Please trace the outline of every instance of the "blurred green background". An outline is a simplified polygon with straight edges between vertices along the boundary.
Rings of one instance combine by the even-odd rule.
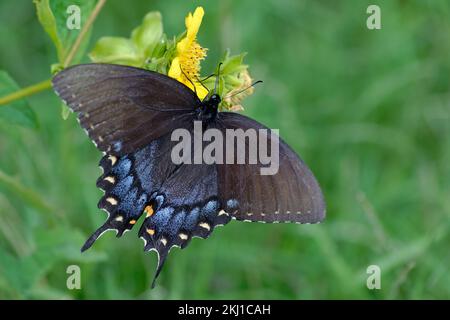
[[[156,263],[156,254],[144,254],[135,229],[118,240],[113,233],[106,233],[88,252],[81,254],[79,250],[85,239],[103,222],[105,215],[95,207],[102,193],[94,185],[100,173],[97,164],[101,156],[78,125],[73,115],[65,122],[61,117],[60,102],[51,90],[26,99],[37,115],[39,127],[30,128],[14,125],[3,116],[0,123],[0,299],[70,298],[83,299],[121,298],[126,299],[299,299],[324,298],[389,299],[450,298],[449,244],[450,200],[450,2],[446,0],[420,1],[285,0],[197,1],[124,1],[109,0],[95,22],[89,48],[102,36],[127,36],[149,10],[159,10],[162,14],[167,35],[176,35],[184,30],[184,16],[201,4],[206,13],[198,41],[209,50],[203,69],[205,74],[212,73],[226,47],[234,53],[248,52],[246,59],[254,78],[264,80],[252,96],[244,101],[245,113],[271,127],[280,129],[280,134],[307,162],[320,182],[327,201],[327,219],[320,225],[268,225],[233,222],[215,231],[208,240],[194,239],[186,250],[172,250],[155,290],[149,290]],[[0,69],[7,71],[22,88],[49,78],[51,64],[57,60],[52,43],[39,24],[32,1],[1,0],[0,5]],[[366,26],[368,4],[378,4],[382,11],[382,30],[369,31]],[[81,266],[82,290],[68,290],[66,268],[73,264]],[[368,290],[366,268],[373,263],[381,268],[381,290]]]

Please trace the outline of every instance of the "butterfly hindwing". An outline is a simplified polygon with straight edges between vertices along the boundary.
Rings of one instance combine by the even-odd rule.
[[[150,71],[132,67],[108,64],[83,64],[67,68],[56,75],[52,81],[55,91],[77,115],[81,125],[99,149],[109,154],[122,155],[133,152],[145,146],[151,141],[162,136],[176,128],[182,127],[192,119],[195,107],[201,103],[195,93],[183,84],[165,75]]]
[[[218,200],[217,169],[214,165],[198,164],[182,164],[169,176],[154,196],[155,202],[154,206],[144,221],[138,235],[145,240],[145,250],[154,250],[158,252],[159,260],[155,280],[158,275],[171,248],[175,246],[185,248],[193,237],[207,238],[213,231],[216,226],[228,223],[232,217],[223,210],[223,204]]]
[[[218,181],[220,198],[229,201],[237,207],[234,217],[239,220],[266,222],[282,222],[317,223],[325,218],[325,205],[320,187],[312,173],[306,165],[288,145],[279,139],[279,164],[278,173],[271,175],[262,175],[260,170],[262,166],[259,162],[255,164],[248,164],[248,157],[246,164],[226,164],[218,165]],[[225,129],[240,129],[244,130],[251,129],[269,129],[256,121],[239,114],[228,112],[223,112],[218,115],[217,125],[225,135]],[[271,134],[267,134],[269,146],[272,138]],[[245,143],[248,151],[248,143],[246,139]],[[235,150],[235,154],[243,151]]]
[[[104,224],[89,238],[83,247],[83,251],[89,248],[101,234],[108,230],[116,230],[118,237],[134,226],[142,215],[144,216],[139,232],[139,237],[143,239],[145,243],[144,249],[148,251],[153,250],[158,253],[158,266],[155,278],[158,276],[171,248],[175,246],[185,248],[193,237],[207,238],[213,231],[216,226],[228,223],[231,219],[231,215],[225,211],[227,205],[218,200],[217,169],[215,165],[197,164],[187,164],[175,165],[171,160],[171,149],[175,142],[170,141],[170,135],[166,135],[152,142],[147,146],[133,153],[121,156],[107,154],[100,160],[100,165],[104,171],[97,181],[97,186],[106,192],[97,205],[102,209],[108,212],[108,217]]]

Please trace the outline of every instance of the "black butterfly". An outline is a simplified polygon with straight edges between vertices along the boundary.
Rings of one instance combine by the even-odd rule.
[[[278,222],[317,223],[325,218],[325,204],[319,185],[310,170],[285,142],[279,141],[279,172],[274,175],[260,175],[260,164],[187,164],[175,165],[170,158],[171,150],[175,142],[171,141],[171,133],[178,127],[193,131],[193,120],[201,120],[205,127],[218,129],[223,132],[227,129],[268,129],[257,122],[240,114],[229,112],[218,112],[220,98],[216,93],[201,101],[191,89],[176,80],[165,75],[137,68],[107,64],[85,64],[67,68],[53,78],[53,86],[56,92],[78,117],[80,123],[99,150],[105,153],[99,164],[105,170],[97,181],[97,186],[106,192],[97,205],[108,213],[108,219],[84,244],[82,251],[88,249],[106,230],[115,230],[118,237],[132,228],[142,214],[146,215],[138,234],[145,241],[145,250],[155,250],[158,254],[158,265],[153,284],[160,272],[169,251],[174,246],[185,247],[193,237],[207,238],[216,226],[228,223],[231,219],[274,223]]]

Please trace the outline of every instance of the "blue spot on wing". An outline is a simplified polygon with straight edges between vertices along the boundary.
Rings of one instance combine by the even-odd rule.
[[[166,207],[161,209],[154,214],[150,219],[151,219],[151,224],[153,224],[158,230],[164,230],[164,228],[172,216],[174,209],[170,207]]]
[[[134,179],[133,176],[128,176],[122,180],[120,180],[116,186],[113,189],[111,193],[119,197],[119,198],[123,198],[130,189]]]
[[[170,236],[174,237],[179,231],[184,221],[184,219],[186,215],[184,211],[177,213],[168,223],[164,229]]]
[[[129,173],[132,165],[131,160],[125,157],[119,160],[117,164],[113,167],[111,171],[116,175],[117,179],[120,180],[127,176]]]
[[[147,201],[147,197],[148,198],[146,194],[144,192],[140,197],[137,202],[137,206],[138,205],[143,208]],[[142,208],[141,212],[143,210]]]
[[[229,210],[233,210],[237,209],[238,205],[238,201],[234,199],[231,199],[227,201],[227,209]]]
[[[218,202],[214,200],[210,200],[204,206],[201,211],[201,217],[209,221],[214,221],[215,216],[216,217],[219,207],[219,206]]]
[[[195,209],[194,207],[191,211],[187,216],[185,220],[184,228],[189,231],[193,231],[196,227],[198,222],[198,218],[200,213],[200,209],[196,207]]]
[[[143,203],[137,200],[138,193],[138,189],[137,188],[133,188],[132,190],[127,193],[125,197],[121,200],[119,207],[119,211],[122,212],[126,213],[127,217],[138,217],[142,213],[145,202]],[[146,198],[146,196],[142,194],[141,198],[144,197]]]
[[[122,148],[122,142],[120,141],[118,141],[113,144],[113,149],[115,152],[119,152]]]

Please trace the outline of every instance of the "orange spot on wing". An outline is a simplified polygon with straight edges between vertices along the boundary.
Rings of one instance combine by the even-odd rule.
[[[149,205],[145,207],[144,212],[145,212],[147,217],[149,217],[153,215],[154,213],[153,207],[150,205]]]

